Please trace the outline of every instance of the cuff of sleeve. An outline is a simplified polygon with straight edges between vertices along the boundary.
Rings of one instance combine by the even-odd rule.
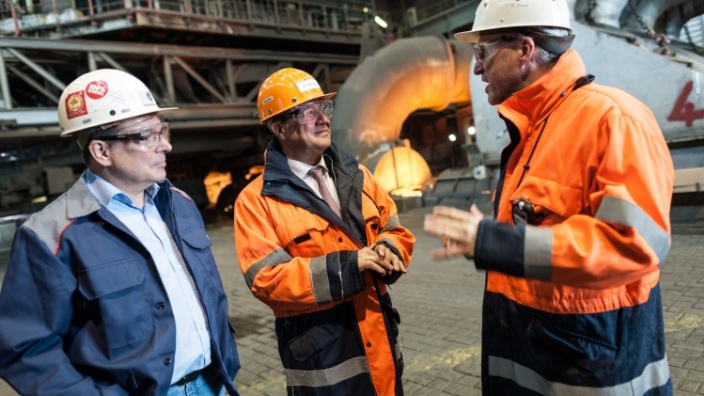
[[[498,271],[515,276],[524,276],[525,225],[512,225],[498,222],[493,219],[485,219],[480,222],[475,243],[475,250],[474,261],[477,269]]]
[[[403,274],[402,272],[394,272],[388,275],[382,276],[377,273],[374,273],[374,277],[375,276],[382,280],[385,284],[390,285],[396,282]],[[401,258],[400,252],[396,248],[396,247],[384,241],[380,241],[376,244],[383,244],[387,247],[403,262]],[[405,267],[407,263],[403,263]]]
[[[358,293],[366,288],[361,272],[359,271],[357,251],[339,251],[340,256],[339,257],[340,263],[342,263],[341,274],[343,284],[343,288],[345,296],[341,298]]]

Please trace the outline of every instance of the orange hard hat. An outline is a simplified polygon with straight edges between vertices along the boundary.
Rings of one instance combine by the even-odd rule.
[[[336,95],[336,92],[324,94],[319,84],[311,75],[304,71],[293,68],[284,68],[273,73],[263,82],[258,93],[257,106],[260,122],[263,123],[267,120],[292,108],[313,100],[327,100]]]

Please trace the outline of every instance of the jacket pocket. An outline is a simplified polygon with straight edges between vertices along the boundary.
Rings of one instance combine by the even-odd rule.
[[[359,335],[353,306],[351,302],[345,302],[328,310],[301,315],[294,317],[277,319],[277,336],[283,364],[286,369],[318,370],[332,368],[350,359],[366,355]]]
[[[101,264],[87,268],[77,274],[79,291],[88,302],[86,309],[91,312],[86,313],[94,323],[101,328],[104,333],[108,348],[117,348],[144,340],[151,334],[153,327],[153,320],[143,286],[145,278],[141,268],[141,261],[137,259],[132,260],[123,260]]]
[[[184,243],[182,255],[187,264],[192,267],[196,277],[198,273],[203,272],[207,274],[210,282],[219,293],[224,293],[224,288],[211,250],[212,242],[205,229],[199,227],[195,227],[186,231],[181,235],[181,239]],[[200,268],[193,268],[196,264],[200,265]],[[193,280],[198,284],[198,279]]]
[[[541,364],[538,366],[553,367],[571,367],[578,368],[584,373],[614,372],[618,349],[614,341],[604,338],[609,336],[615,337],[619,329],[613,321],[598,317],[569,315],[569,318],[561,318],[534,314],[528,324],[527,335],[530,347],[535,348],[534,358],[543,360],[545,365]],[[561,319],[567,320],[562,325]]]
[[[292,341],[289,345],[293,358],[300,362],[305,362],[327,347],[331,344],[339,339],[338,335],[334,334],[328,326],[317,326],[319,327],[314,327]]]
[[[340,249],[331,242],[337,243],[337,238],[331,238],[329,232],[331,232],[329,223],[325,220],[315,215],[300,209],[295,215],[288,217],[280,223],[276,230],[278,234],[281,244],[292,256],[313,257],[321,256],[331,251]]]
[[[530,224],[537,225],[549,225],[561,223],[568,217],[583,212],[583,194],[581,189],[565,186],[555,181],[528,175],[527,174],[520,187],[510,197],[511,202],[515,203],[519,200],[523,200],[529,203],[533,208],[535,220],[527,222]]]
[[[202,250],[210,248],[212,245],[212,241],[207,234],[204,228],[196,227],[198,228],[192,228],[184,232],[181,237],[188,245],[197,250]]]

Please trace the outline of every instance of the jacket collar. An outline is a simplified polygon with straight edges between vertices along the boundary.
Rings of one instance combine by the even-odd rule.
[[[67,204],[67,215],[68,219],[74,219],[88,215],[101,209],[101,205],[99,201],[89,190],[85,180],[87,173],[87,169],[78,179],[74,185],[66,192]],[[169,191],[171,186],[169,180],[165,180],[157,184],[158,188],[157,189],[160,193],[169,195]]]
[[[585,66],[580,56],[574,49],[570,49],[562,55],[555,66],[540,78],[527,87],[517,92],[499,105],[499,113],[514,123],[522,132],[528,124],[536,125],[542,122],[554,109],[560,105],[574,88],[575,84],[579,78],[584,76],[586,72]]]
[[[276,139],[272,139],[272,141],[268,144],[265,156],[265,169],[262,177],[264,182],[280,181],[285,179],[290,180],[295,180],[297,179],[288,165],[286,156],[285,156],[279,143]],[[358,166],[358,161],[351,155],[343,151],[338,149],[337,145],[333,142],[329,148],[323,153],[326,157],[326,166],[332,172],[336,173],[340,172],[352,177],[357,170]]]

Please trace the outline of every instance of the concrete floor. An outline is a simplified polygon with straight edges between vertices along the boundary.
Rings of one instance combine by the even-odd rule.
[[[479,396],[481,301],[485,273],[476,271],[470,262],[463,259],[432,262],[427,252],[439,246],[439,239],[426,235],[422,230],[422,218],[429,208],[415,208],[401,214],[401,222],[413,231],[417,238],[416,250],[408,274],[393,287],[390,293],[402,316],[401,339],[405,358],[404,387],[407,395],[442,395]],[[678,396],[704,395],[704,259],[704,226],[676,227],[671,252],[662,270],[662,285],[669,357],[672,377]],[[243,396],[285,396],[285,383],[276,347],[271,310],[254,298],[246,287],[238,266],[233,243],[234,237],[230,221],[209,225],[209,232],[214,242],[213,248],[228,295],[230,306],[230,319],[237,329],[237,340],[242,366],[235,382]],[[0,396],[9,396],[17,394],[4,382],[0,382]],[[4,272],[4,266],[0,265],[0,277]]]

